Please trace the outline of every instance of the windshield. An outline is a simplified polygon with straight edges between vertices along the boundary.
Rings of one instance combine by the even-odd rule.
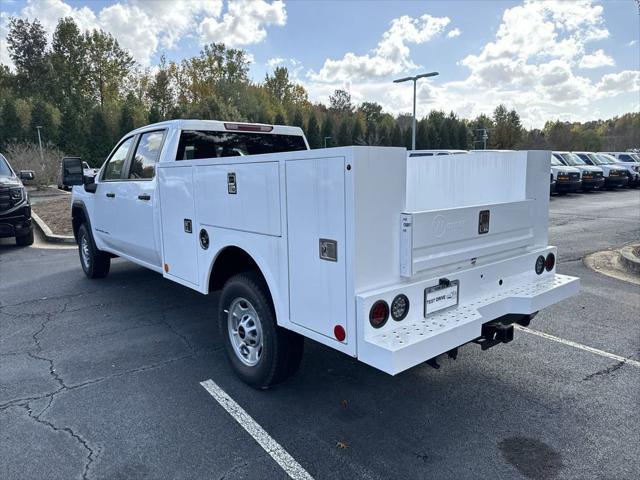
[[[5,158],[1,153],[0,156],[0,177],[11,177],[13,176],[13,172],[9,166],[8,163]]]
[[[605,154],[589,154],[589,158],[591,158],[594,163],[598,165],[607,165],[614,164],[616,163],[613,157],[610,156]]]
[[[554,155],[552,155],[551,160],[551,165],[556,166],[563,166],[563,163]]]
[[[565,159],[567,165],[574,166],[581,165],[585,165],[585,162],[580,156],[573,153],[564,153],[560,155]]]
[[[185,160],[228,157],[307,150],[303,136],[274,134],[216,131],[200,131],[182,131],[177,151],[176,160]]]

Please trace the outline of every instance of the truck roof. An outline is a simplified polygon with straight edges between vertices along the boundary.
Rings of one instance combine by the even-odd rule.
[[[143,126],[129,133],[134,134],[156,129],[161,128],[173,128],[185,130],[235,131],[253,132],[267,134],[274,134],[298,136],[304,136],[303,130],[299,127],[280,125],[273,125],[257,123],[211,120],[187,119],[174,119]]]

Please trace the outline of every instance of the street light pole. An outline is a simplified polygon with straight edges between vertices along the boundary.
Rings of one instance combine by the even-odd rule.
[[[36,126],[37,132],[38,134],[39,146],[41,161],[44,165],[43,152],[41,139],[41,135],[40,130],[44,127],[40,126]]]
[[[418,79],[423,78],[432,77],[440,74],[437,72],[431,72],[422,74],[411,77],[406,77],[394,80],[393,83],[401,83],[409,80],[413,81],[413,105],[412,128],[412,150],[416,150],[416,103],[417,81]]]

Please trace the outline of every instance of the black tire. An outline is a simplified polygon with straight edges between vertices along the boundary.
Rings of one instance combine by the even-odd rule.
[[[93,279],[106,277],[110,269],[110,258],[109,254],[98,249],[94,243],[90,230],[85,222],[78,228],[77,239],[79,250],[80,262],[86,276]]]
[[[245,272],[231,277],[225,284],[220,295],[218,311],[219,330],[221,335],[227,357],[234,371],[243,381],[254,388],[265,389],[282,382],[295,373],[299,367],[303,352],[303,337],[293,332],[282,328],[277,325],[274,309],[270,299],[268,288],[263,279],[256,272]],[[255,364],[249,365],[241,359],[241,353],[237,353],[229,324],[233,315],[228,313],[237,302],[253,309],[257,317],[261,332],[260,355]],[[241,332],[239,327],[236,331]]]
[[[16,239],[16,244],[19,246],[29,246],[33,244],[34,242],[34,236],[33,229],[29,229],[31,230],[26,234],[21,236],[17,236]]]

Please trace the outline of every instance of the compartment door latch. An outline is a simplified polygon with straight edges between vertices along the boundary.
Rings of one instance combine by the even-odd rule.
[[[320,259],[330,261],[337,262],[337,241],[329,239],[319,238],[319,255]]]

